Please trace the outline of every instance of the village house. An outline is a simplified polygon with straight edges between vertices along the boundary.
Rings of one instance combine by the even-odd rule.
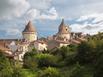
[[[82,32],[77,33],[71,32],[70,28],[71,29],[68,25],[65,24],[64,19],[62,19],[62,21],[58,28],[58,31],[55,35],[47,37],[45,40],[41,39],[38,39],[38,36],[36,28],[34,27],[31,21],[29,21],[22,33],[23,38],[19,39],[1,39],[0,42],[0,50],[6,53],[6,55],[12,56],[15,60],[17,60],[22,61],[23,59],[24,54],[27,52],[33,51],[32,50],[34,47],[37,51],[38,52],[42,52],[44,50],[58,48],[63,46],[67,46],[71,44],[79,44],[83,41],[86,41],[85,37],[86,36],[81,33]]]

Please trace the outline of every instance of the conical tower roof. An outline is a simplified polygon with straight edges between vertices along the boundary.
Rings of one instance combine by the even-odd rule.
[[[33,26],[31,21],[29,21],[25,28],[23,32],[36,32],[36,30]]]
[[[65,34],[69,33],[69,29],[68,31],[69,27],[64,23],[64,19],[62,19],[62,21],[59,27],[59,32],[57,32],[61,34]]]
[[[61,27],[65,26],[64,19],[62,19],[62,21],[59,27]]]

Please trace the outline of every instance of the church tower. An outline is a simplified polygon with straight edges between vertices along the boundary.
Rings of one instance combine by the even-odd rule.
[[[62,19],[62,21],[60,25],[58,30],[57,37],[68,40],[70,40],[70,28],[68,27],[69,26],[64,23],[64,19]]]
[[[30,42],[37,40],[37,34],[36,30],[33,26],[31,21],[29,21],[22,33],[23,35],[23,39],[24,39]]]

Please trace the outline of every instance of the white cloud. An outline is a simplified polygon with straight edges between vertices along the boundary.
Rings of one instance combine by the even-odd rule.
[[[19,17],[25,13],[30,6],[30,4],[25,0],[0,0],[0,19],[5,18],[5,19],[15,17]]]
[[[31,9],[27,12],[26,17],[27,20],[32,20],[37,19],[42,20],[47,19],[54,20],[58,18],[58,14],[55,8],[53,7],[48,10],[45,11],[47,12],[42,12],[39,10],[35,9]]]
[[[58,18],[58,14],[55,8],[53,6],[48,12],[47,10],[47,14],[41,14],[40,19],[49,19],[54,20]]]
[[[57,25],[58,27],[57,22],[58,22],[57,18],[64,17],[66,21],[68,18],[73,20],[73,21],[69,23],[73,23],[71,26],[73,31],[79,32],[80,31],[86,33],[91,33],[91,34],[95,33],[99,31],[103,31],[103,10],[102,8],[103,4],[103,0],[0,0],[0,25],[4,28],[6,32],[5,34],[8,35],[13,33],[14,31],[14,34],[18,34],[19,33],[18,29],[23,29],[25,25],[24,26],[25,17],[28,20],[36,20],[34,19],[42,20],[46,19],[50,22],[45,24],[46,26],[47,24],[48,30],[51,28],[50,26],[54,25]],[[14,27],[13,23],[10,23],[8,26],[8,21],[9,22],[13,22],[17,24],[18,24],[17,28],[18,30],[15,30],[16,29],[11,27]],[[1,23],[3,18],[8,19],[8,18],[12,18],[12,21],[7,20],[7,21],[3,23]],[[48,20],[57,20],[56,23],[54,23]],[[40,25],[42,23],[38,23],[41,28],[43,25]],[[19,17],[22,19],[17,18],[13,18],[15,17]],[[76,22],[78,23],[75,23],[73,22],[75,22],[75,19],[77,19]],[[92,19],[94,20],[89,20]],[[14,30],[10,30],[11,29],[12,29]],[[50,25],[49,27],[48,25]],[[53,27],[52,29],[54,29]]]
[[[19,29],[17,28],[6,28],[8,29],[1,28],[0,31],[6,32],[5,33],[6,36],[11,35],[16,35],[14,36],[18,35],[21,36],[21,33]]]
[[[32,8],[34,8],[40,10],[45,10],[50,8],[52,0],[28,0],[30,3]]]
[[[91,19],[95,19],[91,22],[93,23],[96,23],[102,21],[103,21],[103,13],[93,13],[89,15],[80,16],[80,18],[75,21],[79,21],[77,22],[81,21],[85,21]]]
[[[93,23],[102,22],[103,22],[103,13],[99,14],[95,17],[95,18],[93,22]]]
[[[78,17],[87,15],[95,13],[103,13],[102,7],[103,3],[103,0],[63,0],[59,1],[57,0],[53,0],[53,6],[55,6],[60,16],[62,16],[66,18],[78,18]]]
[[[32,20],[37,19],[40,15],[40,11],[36,9],[31,9],[27,12],[26,17],[27,20]]]
[[[14,29],[10,28],[12,29],[7,29],[6,31],[6,35],[19,35],[20,37],[21,33],[20,30],[16,29]]]
[[[29,16],[31,17],[27,17],[32,19],[40,12],[38,11],[43,12],[44,12],[48,10],[51,6],[51,4],[52,0],[1,0],[0,3],[0,12],[1,10],[0,15],[0,19],[9,19],[15,17],[20,17],[24,15],[22,14],[27,14]],[[28,12],[26,11],[29,10]],[[33,9],[30,9],[31,8]]]
[[[81,16],[81,17],[77,19],[77,22],[82,22],[82,24],[80,23],[73,24],[71,25],[72,29],[72,31],[80,32],[80,31],[84,33],[93,34],[100,32],[98,31],[103,31],[103,13],[98,13],[94,14],[85,16]],[[89,19],[92,19],[93,17],[93,20],[89,22]]]

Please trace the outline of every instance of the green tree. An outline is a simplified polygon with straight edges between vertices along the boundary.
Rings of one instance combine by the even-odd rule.
[[[12,77],[37,77],[36,74],[29,70],[25,69],[22,69],[18,68],[20,69],[15,69],[13,75],[12,73]]]
[[[94,73],[94,77],[103,77],[103,51],[98,57],[94,71],[96,71]]]
[[[93,47],[92,49],[91,45],[87,44],[89,43],[83,42],[79,45],[78,44],[77,53],[77,57],[76,55],[77,62],[78,60],[80,64],[85,64],[92,63],[92,62],[94,58],[93,51]]]
[[[36,53],[32,51],[33,52],[27,52],[24,56],[23,62],[23,66],[24,68],[28,68],[33,70],[37,68],[38,64],[37,66],[37,60],[36,62],[35,55],[38,53]]]
[[[40,53],[42,54],[38,54],[34,57],[36,58],[38,63],[38,67],[44,67],[53,66],[53,67],[57,65],[57,61],[58,61],[57,57],[50,54],[46,54]]]
[[[0,51],[0,77],[12,77],[13,69],[10,62],[8,58],[6,58],[6,56],[2,53]]]
[[[82,65],[81,67],[77,62],[76,66],[74,66],[70,74],[70,77],[87,77],[87,75],[85,73],[85,69]]]
[[[76,54],[73,54],[68,56],[64,59],[65,65],[66,66],[72,65],[76,63],[76,59],[75,58]]]
[[[69,47],[68,47],[62,46],[64,47],[58,48],[50,53],[57,56],[60,58],[62,59],[60,60],[64,60],[69,54]]]
[[[61,75],[58,69],[51,67],[49,67],[44,70],[40,72],[39,77],[61,77]]]

